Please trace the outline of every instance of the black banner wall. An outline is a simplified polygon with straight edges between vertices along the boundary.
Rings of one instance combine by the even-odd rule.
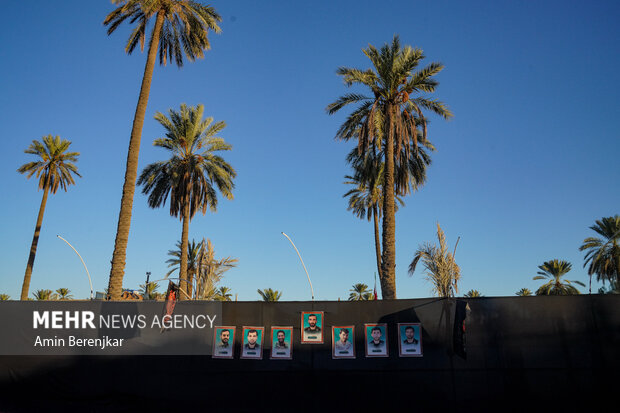
[[[193,313],[185,307],[193,305],[201,309],[193,314],[218,313],[217,325],[234,326],[239,333],[244,326],[265,327],[265,337],[271,338],[271,326],[293,326],[292,360],[270,359],[271,343],[266,339],[262,360],[239,359],[243,337],[237,333],[234,338],[235,354],[232,359],[213,359],[210,354],[160,355],[0,355],[0,411],[73,410],[77,411],[136,410],[174,411],[181,409],[244,411],[284,410],[303,411],[327,411],[376,408],[382,411],[393,409],[484,411],[496,410],[515,411],[535,405],[572,411],[606,405],[618,387],[620,336],[620,296],[583,296],[563,297],[522,297],[455,300],[430,299],[356,302],[226,302],[216,309],[196,303],[178,303],[174,313]],[[420,323],[423,357],[399,357],[398,323]],[[385,323],[387,327],[388,357],[366,358],[364,324]],[[333,359],[331,326],[355,326],[355,359]],[[323,311],[323,344],[301,344],[301,313]],[[211,335],[213,330],[205,327],[188,334]],[[5,318],[9,307],[0,302],[0,318]],[[1,340],[6,343],[5,329]]]

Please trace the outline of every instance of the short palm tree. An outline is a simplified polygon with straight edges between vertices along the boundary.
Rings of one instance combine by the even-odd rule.
[[[7,294],[0,294],[0,301],[6,301],[10,299],[10,296]]]
[[[188,251],[189,222],[199,210],[205,215],[207,209],[217,211],[217,188],[225,198],[232,199],[233,180],[236,176],[235,170],[220,156],[216,152],[232,150],[232,146],[216,135],[225,127],[225,122],[221,121],[213,123],[213,118],[203,119],[204,108],[202,104],[192,108],[182,104],[179,112],[169,109],[169,118],[157,111],[155,118],[166,130],[166,137],[154,140],[154,145],[169,150],[172,156],[169,160],[150,164],[145,167],[138,180],[138,184],[143,186],[142,193],[149,194],[148,203],[151,208],[161,207],[170,195],[170,214],[182,220],[181,251]],[[180,289],[187,294],[188,292],[187,253],[181,253],[179,267]]]
[[[56,299],[57,296],[54,294],[52,290],[48,289],[40,289],[33,293],[35,299],[39,301],[52,300]]]
[[[60,300],[66,300],[73,299],[73,296],[68,288],[60,288],[56,290],[56,292],[57,298]]]
[[[527,288],[522,288],[515,294],[518,296],[531,296],[533,295],[532,291]]]
[[[362,283],[355,283],[350,290],[349,301],[358,301],[373,300],[373,293],[369,289],[367,285]]]
[[[603,238],[590,237],[585,239],[579,251],[587,250],[584,260],[584,268],[589,264],[588,270],[588,274],[590,278],[590,285],[589,289],[591,293],[591,283],[592,275],[596,274],[597,281],[619,281],[620,277],[620,216],[616,215],[613,217],[606,217],[596,221],[595,225],[589,227]]]
[[[196,285],[195,299],[208,300],[219,300],[218,296],[221,298],[226,298],[231,295],[228,288],[222,287],[218,290],[216,286],[220,282],[223,277],[225,272],[236,266],[238,259],[229,256],[221,259],[216,259],[213,245],[209,239],[205,241],[204,237],[200,246],[200,251],[197,262]]]
[[[538,289],[535,295],[571,295],[580,294],[579,290],[571,284],[574,283],[585,287],[585,284],[579,281],[571,281],[562,279],[563,276],[570,271],[572,267],[572,263],[562,260],[555,259],[553,260],[547,261],[538,267],[541,270],[537,272],[538,276],[533,277],[533,280],[549,280]]]
[[[32,273],[45,209],[49,192],[55,194],[60,187],[66,191],[68,186],[75,183],[73,175],[80,176],[75,165],[79,156],[79,152],[68,152],[71,142],[57,136],[47,135],[42,138],[42,143],[34,139],[24,153],[35,155],[41,159],[27,163],[21,166],[17,171],[27,175],[28,180],[34,175],[39,179],[38,190],[43,189],[43,196],[40,206],[23,282],[20,300],[27,300]]]
[[[421,260],[426,271],[426,278],[433,284],[433,292],[440,297],[454,297],[458,292],[458,282],[460,279],[460,269],[454,258],[458,239],[453,253],[449,253],[444,233],[438,222],[437,225],[437,234],[439,246],[427,242],[419,246],[409,267],[408,272],[411,277],[414,274],[417,264]]]
[[[477,298],[482,297],[481,293],[478,290],[472,289],[465,294],[464,297],[471,298]]]
[[[359,104],[358,108],[352,112],[337,133],[336,138],[347,140],[353,138],[357,138],[360,154],[367,146],[373,146],[379,149],[384,148],[383,153],[385,166],[383,188],[383,214],[382,243],[383,247],[381,288],[384,299],[396,299],[395,276],[395,210],[396,172],[395,161],[403,148],[407,153],[416,150],[418,141],[423,142],[427,140],[426,121],[422,114],[422,109],[430,110],[447,119],[453,115],[440,101],[428,98],[421,94],[434,92],[438,82],[432,78],[443,69],[443,64],[433,63],[418,71],[414,71],[424,57],[422,50],[406,46],[401,48],[399,37],[395,35],[391,44],[385,44],[380,51],[371,45],[363,51],[370,60],[373,67],[366,70],[342,67],[336,72],[342,76],[346,86],[361,85],[369,89],[373,96],[352,93],[346,94],[327,106],[327,112],[332,115],[349,104]],[[422,135],[418,137],[416,120],[422,128]],[[362,121],[362,129],[357,128]]]
[[[257,291],[263,300],[263,301],[268,302],[275,302],[279,301],[283,293],[276,290],[272,290],[271,288],[267,288],[263,290],[258,289]]]
[[[138,160],[142,130],[147,106],[154,67],[158,53],[160,65],[166,65],[169,60],[181,68],[184,56],[190,61],[204,57],[204,51],[209,49],[210,45],[207,34],[209,30],[217,33],[221,31],[217,24],[222,19],[212,7],[188,0],[111,0],[118,7],[106,16],[103,23],[108,27],[107,34],[112,34],[125,20],[136,25],[129,37],[125,50],[130,55],[138,44],[143,52],[147,33],[147,24],[154,19],[154,25],[149,38],[147,57],[130,138],[123,189],[109,283],[110,298],[114,300],[120,299],[123,280],[127,246],[138,167]]]
[[[232,294],[230,288],[223,286],[221,286],[221,287],[217,289],[214,298],[214,300],[219,301],[231,301],[232,299]]]
[[[143,298],[143,300],[155,300],[158,298],[159,294],[157,291],[158,287],[159,289],[159,284],[156,282],[150,282],[147,284],[143,284],[139,285],[139,293]]]

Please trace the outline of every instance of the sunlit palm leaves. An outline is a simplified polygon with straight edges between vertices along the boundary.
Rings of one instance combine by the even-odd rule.
[[[266,302],[275,302],[279,301],[283,293],[276,290],[272,290],[271,288],[267,288],[263,290],[258,289],[257,291],[261,298]]]
[[[454,253],[449,252],[444,233],[438,222],[437,225],[437,234],[439,245],[432,244],[428,242],[419,246],[410,265],[408,272],[411,277],[414,273],[418,262],[421,261],[424,267],[426,279],[433,285],[432,289],[435,295],[441,297],[454,297],[458,292],[458,282],[460,279],[460,267],[456,263],[454,257]]]

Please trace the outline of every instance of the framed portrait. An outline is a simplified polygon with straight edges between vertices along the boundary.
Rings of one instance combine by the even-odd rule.
[[[354,326],[350,325],[348,326],[332,326],[332,359],[355,359],[355,343]]]
[[[324,313],[323,311],[302,311],[301,316],[301,344],[322,344],[324,341],[323,335]]]
[[[380,324],[364,324],[365,334],[365,343],[366,357],[389,357],[388,350],[387,325],[388,324],[382,323]]]
[[[245,359],[262,359],[263,341],[264,331],[264,327],[259,327],[243,326],[242,331],[242,349],[240,358]]]
[[[271,352],[270,359],[292,359],[292,348],[293,326],[285,327],[271,326]]]
[[[398,323],[399,356],[400,357],[420,357],[423,355],[422,348],[422,344],[421,323]]]
[[[213,350],[212,354],[212,358],[232,359],[234,355],[234,345],[235,333],[236,327],[232,326],[216,326],[214,329]]]

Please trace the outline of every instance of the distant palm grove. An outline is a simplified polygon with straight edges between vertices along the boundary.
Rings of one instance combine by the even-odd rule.
[[[124,46],[126,54],[131,54],[138,48],[145,53],[145,63],[132,125],[128,130],[128,149],[106,297],[110,300],[134,299],[165,299],[165,294],[158,291],[162,280],[178,289],[180,300],[236,300],[236,295],[221,283],[225,272],[237,265],[239,258],[216,258],[215,249],[209,238],[190,240],[189,227],[197,213],[216,212],[220,198],[233,201],[237,171],[225,158],[234,148],[224,139],[226,123],[208,116],[209,107],[170,102],[166,112],[156,112],[154,119],[159,125],[162,137],[148,136],[159,150],[161,160],[149,164],[139,173],[138,164],[142,133],[155,66],[171,63],[179,67],[203,57],[210,48],[209,35],[220,33],[221,17],[213,7],[188,0],[111,0],[115,8],[102,20],[109,36],[125,23],[132,27]],[[328,115],[348,110],[344,121],[334,134],[336,140],[353,141],[346,159],[352,171],[344,177],[343,206],[358,218],[372,223],[374,237],[367,242],[372,245],[373,263],[367,272],[378,274],[381,299],[396,299],[396,212],[406,206],[406,197],[432,181],[428,174],[434,150],[429,115],[448,121],[455,116],[436,95],[440,83],[435,78],[445,67],[439,62],[425,62],[424,50],[401,44],[398,34],[380,47],[370,45],[361,51],[367,59],[367,67],[357,68],[342,66],[335,71],[347,88],[360,88],[338,97],[324,108]],[[28,178],[36,177],[42,197],[22,283],[20,300],[75,300],[70,288],[40,289],[28,296],[48,196],[77,183],[79,152],[70,152],[71,141],[50,134],[31,142],[24,152],[36,158],[16,169]],[[123,286],[135,188],[140,187],[151,209],[167,206],[169,215],[180,220],[179,239],[170,239],[168,257],[162,257],[171,270],[156,281],[146,281],[137,292]],[[447,237],[437,221],[437,244],[423,241],[409,259],[408,275],[413,276],[420,267],[435,297],[457,297],[463,275],[457,261],[457,248],[461,237]],[[589,277],[588,293],[592,292],[592,276],[604,285],[598,293],[618,293],[620,266],[620,215],[596,219],[589,235],[578,248],[585,253],[583,265]],[[537,281],[536,285],[515,292],[516,296],[581,294],[578,287],[587,288],[583,281],[566,279],[573,264],[550,256],[546,262],[532,263],[532,274],[523,274],[523,280]],[[352,289],[341,293],[351,301],[370,301],[378,298],[376,285],[372,290],[366,284],[352,280]],[[284,291],[269,288],[257,289],[258,299],[268,302],[280,301]],[[483,285],[462,295],[471,299],[484,299]],[[9,295],[0,293],[0,300],[10,300]]]

